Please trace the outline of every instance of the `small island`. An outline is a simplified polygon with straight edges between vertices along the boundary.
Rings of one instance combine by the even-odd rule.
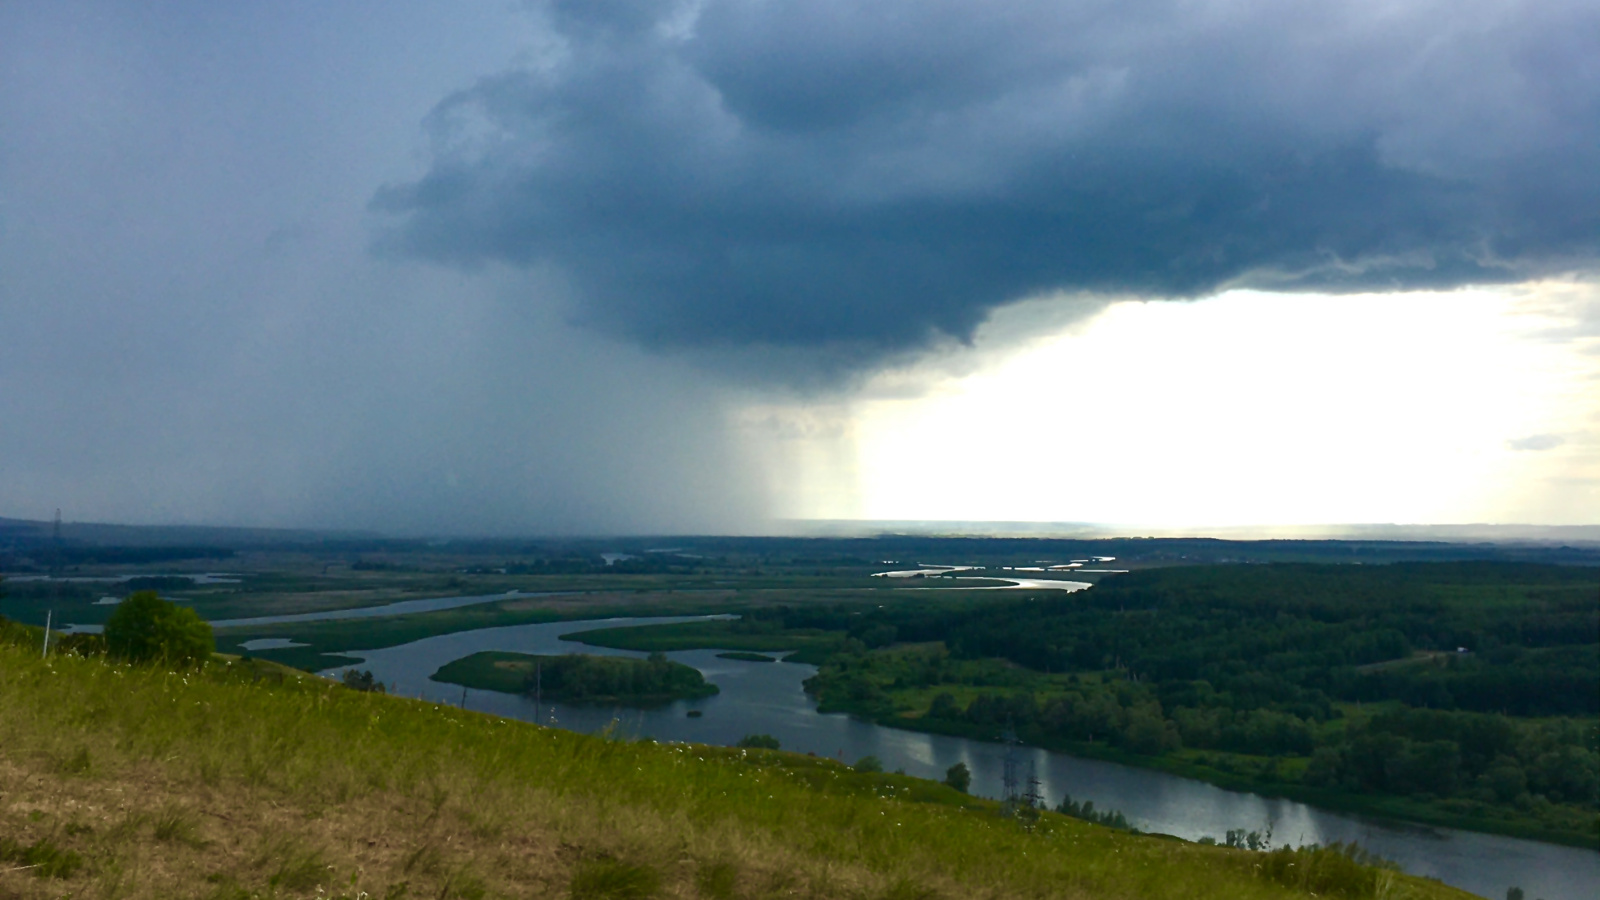
[[[653,705],[680,699],[698,699],[719,693],[717,686],[707,683],[698,669],[668,660],[663,653],[653,653],[646,659],[578,654],[541,656],[499,651],[483,651],[448,663],[433,674],[431,680],[473,688],[533,696],[537,690],[545,700],[574,703],[616,703],[632,705]]]
[[[756,662],[773,662],[777,661],[773,656],[745,651],[728,651],[716,654],[718,658],[741,661]]]

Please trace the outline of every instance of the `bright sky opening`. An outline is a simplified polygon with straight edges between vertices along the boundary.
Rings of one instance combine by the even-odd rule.
[[[942,375],[959,357],[985,357],[987,328],[971,348],[880,377],[837,406],[764,407],[750,420],[781,452],[772,479],[789,514],[797,518],[1128,523],[1167,527],[1355,523],[1492,522],[1591,523],[1600,504],[1600,338],[1582,328],[1597,299],[1591,285],[1547,284],[1520,288],[1344,297],[1231,292],[1192,303],[1120,301],[1079,326],[1040,336],[1023,350],[986,360],[970,374]],[[919,396],[883,396],[888,384],[925,383]]]

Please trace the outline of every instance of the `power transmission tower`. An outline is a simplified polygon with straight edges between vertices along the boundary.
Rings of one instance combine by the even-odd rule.
[[[1019,763],[1016,752],[1017,741],[1014,731],[1008,726],[1004,734],[1005,752],[1003,760],[1002,813],[1007,817],[1015,816],[1022,798],[1020,794]]]
[[[1034,809],[1041,809],[1046,805],[1041,788],[1041,782],[1037,775],[1036,761],[1030,759],[1028,765],[1027,789],[1022,799],[1025,805]]]

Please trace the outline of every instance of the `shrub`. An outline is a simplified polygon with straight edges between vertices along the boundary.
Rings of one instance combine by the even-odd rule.
[[[1261,875],[1280,884],[1322,896],[1339,896],[1353,898],[1368,898],[1377,896],[1386,879],[1393,877],[1384,870],[1393,870],[1393,865],[1371,855],[1357,845],[1336,843],[1326,847],[1310,846],[1295,849],[1283,848],[1266,853],[1258,860]]]
[[[153,591],[139,591],[129,596],[112,614],[105,626],[105,642],[111,655],[135,662],[158,662],[170,665],[184,665],[205,662],[215,650],[212,628],[192,610],[163,600]]]
[[[1099,824],[1110,828],[1138,833],[1122,812],[1115,810],[1096,811],[1093,801],[1075,802],[1069,795],[1064,794],[1054,811],[1070,817]],[[1233,832],[1230,832],[1230,846],[1234,846],[1232,839]]]
[[[959,762],[948,768],[944,779],[945,784],[963,793],[968,792],[971,781],[971,773],[965,763]]]
[[[375,680],[373,673],[369,670],[357,670],[352,668],[344,671],[342,678],[342,682],[345,687],[355,690],[365,692],[386,693],[386,685],[382,682]]]
[[[779,739],[768,734],[749,734],[738,740],[736,747],[777,750],[781,748]]]
[[[878,757],[871,755],[867,755],[858,760],[854,765],[854,769],[860,772],[871,773],[880,773],[884,771],[882,762]]]

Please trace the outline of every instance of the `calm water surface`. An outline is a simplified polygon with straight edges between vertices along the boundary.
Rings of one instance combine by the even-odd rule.
[[[548,704],[538,710],[529,698],[438,683],[428,677],[442,665],[482,649],[545,654],[578,652],[637,657],[644,654],[590,647],[559,639],[562,635],[596,628],[693,621],[701,616],[594,620],[512,626],[437,636],[386,649],[350,653],[394,692],[590,733],[616,721],[627,734],[663,740],[729,745],[750,732],[778,736],[784,749],[852,761],[869,754],[879,757],[890,771],[899,768],[914,776],[940,780],[948,767],[962,761],[972,770],[974,794],[999,796],[1004,748],[992,743],[885,728],[840,714],[821,715],[800,684],[817,670],[812,666],[788,663],[755,663],[721,659],[711,650],[668,653],[669,658],[695,667],[722,690],[718,696],[645,709]],[[1414,874],[1429,876],[1496,900],[1512,885],[1523,887],[1529,900],[1592,900],[1600,880],[1600,852],[1449,829],[1400,825],[1325,811],[1291,801],[1226,790],[1192,779],[1034,749],[1023,749],[1022,761],[1033,763],[1050,804],[1066,793],[1104,809],[1121,810],[1137,828],[1195,839],[1207,835],[1220,837],[1230,828],[1271,830],[1276,845],[1356,841]],[[703,711],[701,718],[686,718],[689,708]]]

